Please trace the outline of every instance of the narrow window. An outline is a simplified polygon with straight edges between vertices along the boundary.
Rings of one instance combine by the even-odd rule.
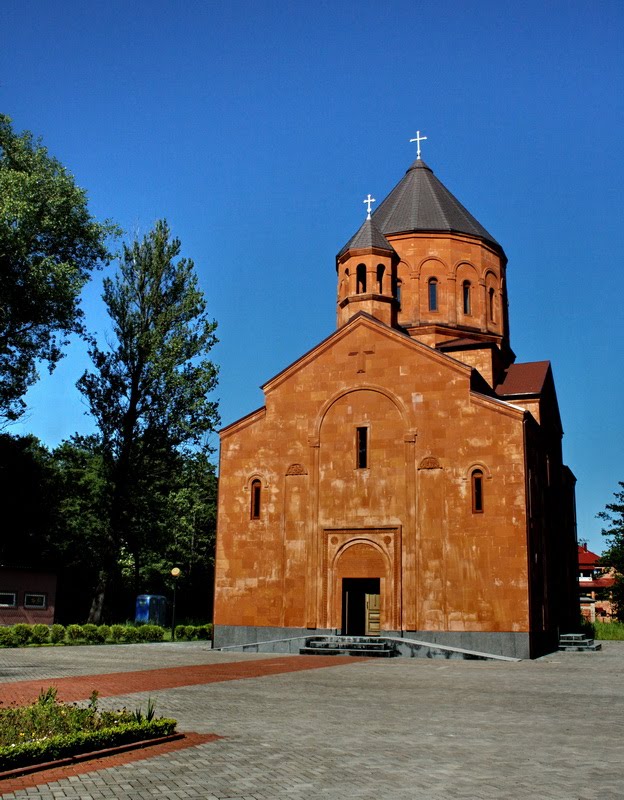
[[[462,286],[463,294],[463,315],[471,315],[471,286],[470,281],[464,281]]]
[[[489,317],[491,322],[495,322],[495,292],[494,288],[490,288],[488,293],[489,311]]]
[[[364,469],[368,468],[368,427],[356,427],[356,447],[357,469]]]
[[[252,481],[251,488],[251,519],[259,519],[261,510],[261,481],[257,479]]]
[[[429,311],[438,311],[438,301],[437,290],[438,282],[436,278],[430,278],[428,284],[428,293]]]
[[[477,469],[472,472],[472,509],[473,513],[482,513],[484,509],[483,504],[483,471]]]
[[[398,304],[399,308],[401,307],[402,291],[402,283],[399,279],[396,284],[396,297]]]
[[[377,267],[377,290],[379,294],[383,294],[383,281],[385,269],[384,265],[380,264]]]
[[[366,292],[366,266],[363,264],[358,264],[356,270],[357,290],[356,290],[358,294]]]

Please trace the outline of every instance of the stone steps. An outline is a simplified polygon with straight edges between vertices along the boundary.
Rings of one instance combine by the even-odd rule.
[[[590,639],[586,634],[574,633],[560,634],[558,651],[573,652],[595,652],[602,649],[601,644],[595,642],[594,639]]]
[[[347,655],[357,657],[370,657],[387,658],[399,656],[399,652],[395,645],[385,640],[381,640],[376,637],[325,636],[327,637],[311,637],[306,639],[305,646],[298,651],[302,655]]]

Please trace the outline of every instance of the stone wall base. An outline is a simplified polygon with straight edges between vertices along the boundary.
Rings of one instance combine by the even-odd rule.
[[[413,640],[481,653],[524,659],[534,658],[557,649],[556,636],[543,634],[538,636],[523,632],[466,632],[436,631],[383,631],[381,635],[389,638]],[[214,647],[220,649],[230,648],[250,652],[283,653],[297,653],[307,637],[337,634],[336,630],[296,628],[216,625],[214,629]],[[398,646],[402,655],[413,657],[420,654],[420,648]]]

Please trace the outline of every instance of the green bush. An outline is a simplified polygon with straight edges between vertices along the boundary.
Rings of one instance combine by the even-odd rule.
[[[77,624],[70,624],[66,629],[67,638],[70,643],[74,643],[84,639],[84,635],[82,626]]]
[[[209,622],[208,624],[198,625],[177,625],[175,628],[175,636],[176,640],[185,641],[200,640],[208,640],[212,639],[212,634],[213,626]]]
[[[32,629],[30,625],[23,623],[18,623],[13,626],[13,634],[18,646],[22,646],[28,644],[31,639],[32,635]]]
[[[595,638],[599,640],[624,640],[624,623],[614,621],[609,623],[597,622],[595,624]]]
[[[135,629],[139,632],[138,633],[140,640],[146,642],[162,641],[164,637],[164,629],[160,626],[148,624],[145,624]]]
[[[82,625],[82,629],[85,640],[89,643],[102,643],[105,641],[106,637],[102,635],[98,626],[91,623],[87,623]]]
[[[110,635],[113,642],[118,643],[123,640],[124,630],[125,630],[124,626],[117,624],[113,624],[110,629]]]
[[[9,647],[17,647],[18,643],[14,635],[13,628],[9,626],[5,627],[0,627],[0,646]]]
[[[54,735],[43,741],[36,741],[0,747],[0,770],[9,770],[31,764],[57,760],[81,753],[104,749],[146,739],[170,735],[175,732],[176,720],[163,718],[150,721],[136,722],[126,722],[113,727],[91,731]]]
[[[62,643],[65,639],[65,627],[60,624],[53,624],[50,630],[50,641],[54,644]]]
[[[98,640],[102,642],[106,642],[107,640],[111,638],[111,628],[107,625],[103,624],[98,626]]]
[[[31,639],[32,643],[37,644],[43,644],[49,642],[50,633],[50,629],[47,625],[43,624],[35,624],[32,626]]]
[[[209,624],[205,624],[197,626],[197,638],[203,640],[212,640],[213,626],[210,622]]]
[[[141,640],[140,635],[140,629],[130,626],[126,626],[123,628],[122,641],[128,643],[136,643]]]

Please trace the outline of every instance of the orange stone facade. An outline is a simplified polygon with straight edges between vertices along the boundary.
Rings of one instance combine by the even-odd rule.
[[[222,430],[215,594],[215,646],[274,641],[325,632],[350,633],[346,587],[370,587],[380,597],[380,633],[507,655],[534,656],[553,646],[559,630],[573,626],[578,616],[573,476],[561,461],[561,430],[552,375],[547,365],[514,365],[509,342],[504,252],[491,242],[459,233],[415,231],[384,236],[389,246],[349,247],[338,256],[337,332],[264,385],[265,406]]]

